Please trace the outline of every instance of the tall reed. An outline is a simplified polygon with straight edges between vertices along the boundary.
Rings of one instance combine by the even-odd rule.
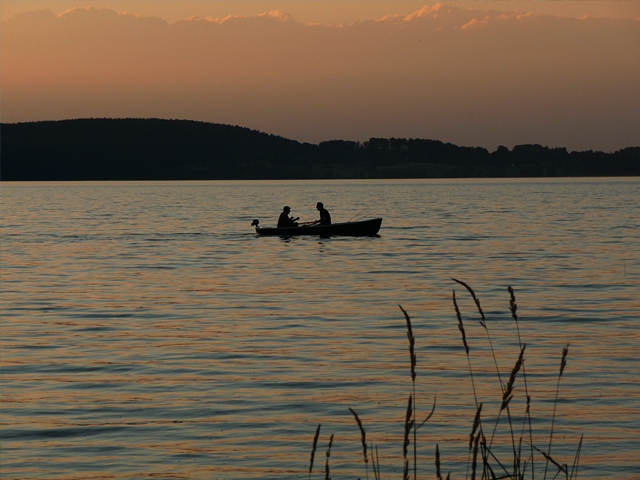
[[[525,388],[526,404],[526,409],[521,431],[519,442],[522,446],[524,436],[527,429],[527,422],[528,424],[530,454],[529,458],[530,462],[530,466],[532,473],[532,478],[535,478],[535,466],[533,450],[533,446],[532,425],[530,407],[531,398],[529,394],[525,364],[523,362],[522,366],[524,387]],[[516,326],[519,348],[523,348],[518,320],[516,299],[514,289],[510,286],[508,286],[508,292],[510,296],[509,303],[509,309]],[[521,458],[522,453],[520,448],[517,458]]]
[[[403,312],[405,318],[407,329],[407,335],[409,342],[410,364],[411,368],[412,390],[413,399],[415,397],[416,390],[415,385],[417,358],[415,354],[415,340],[412,329],[410,317],[404,309],[399,305],[400,310]],[[414,453],[413,457],[414,463],[414,479],[417,479],[417,431],[415,423],[415,409],[413,409],[413,418],[411,424],[413,431],[413,439]],[[406,462],[406,447],[408,440],[408,434],[405,432],[405,447],[404,451],[405,455],[405,464]],[[408,402],[411,407],[411,395]],[[407,478],[408,472],[405,473],[405,478]]]
[[[546,479],[549,461],[552,461],[550,456],[551,454],[551,449],[553,434],[554,427],[556,414],[556,410],[558,399],[559,386],[562,375],[566,366],[566,357],[567,359],[569,344],[563,348],[560,369],[557,381],[556,388],[553,411],[551,428],[550,432],[548,450],[547,448],[547,453],[545,456],[546,461],[545,468],[544,479]]]
[[[311,454],[310,457],[309,474],[309,478],[311,477],[315,456],[315,454],[319,437],[321,426],[319,423],[314,437]]]
[[[366,433],[364,429],[361,421],[359,417],[355,411],[351,408],[349,408],[350,411],[354,416],[361,433],[361,441],[363,449],[363,455],[365,464],[366,476],[368,480],[368,459],[367,452]]]
[[[329,441],[328,448],[326,454],[325,475],[325,480],[330,480],[330,471],[329,464],[330,454],[333,443],[334,438],[334,434],[332,434]]]
[[[500,402],[490,438],[485,437],[482,420],[484,412],[483,403],[479,401],[472,365],[468,339],[455,291],[451,295],[468,366],[476,412],[472,424],[468,445],[467,478],[484,480],[503,479],[523,480],[527,478],[535,480],[534,453],[538,452],[545,460],[544,480],[549,472],[553,479],[562,474],[567,480],[577,479],[583,437],[579,442],[571,468],[551,455],[560,382],[565,370],[569,344],[563,350],[556,387],[549,439],[545,450],[538,448],[534,441],[531,413],[531,398],[529,394],[525,364],[526,343],[522,342],[517,313],[517,306],[514,290],[508,286],[510,313],[516,324],[519,352],[507,381],[503,382],[498,364],[498,359],[490,336],[486,318],[479,299],[471,287],[462,281],[453,279],[468,291],[481,317],[480,323],[485,332],[495,367],[500,391]],[[435,395],[432,409],[423,422],[417,423],[416,381],[417,375],[417,357],[415,351],[416,340],[409,314],[399,305],[405,319],[409,344],[411,387],[404,419],[403,464],[403,480],[410,480],[410,468],[409,447],[413,439],[413,479],[417,480],[417,432],[434,414],[436,406]],[[517,440],[510,407],[516,392],[517,377],[521,377],[524,385],[526,400],[522,426]],[[501,459],[494,443],[502,412],[506,412],[506,423],[510,440],[511,459]],[[365,472],[367,480],[369,459],[366,433],[361,420],[354,409],[349,408],[360,430]],[[372,444],[370,450],[375,480],[381,480],[380,464],[377,447]],[[442,463],[440,446],[436,443],[435,454],[435,478],[442,480]],[[309,468],[309,477],[311,476],[320,429],[318,425],[314,439]],[[334,438],[332,434],[326,454],[325,479],[329,480],[329,458]],[[523,445],[528,444],[530,453],[523,457]],[[555,473],[549,471],[552,464],[556,468]]]
[[[412,402],[412,395],[410,394],[409,396],[405,419],[404,435],[403,452],[404,469],[403,480],[409,480],[409,465],[407,457],[408,453],[408,446],[410,442],[409,437],[411,431],[414,425],[414,421],[412,417],[413,413]],[[414,443],[415,446],[415,440]]]

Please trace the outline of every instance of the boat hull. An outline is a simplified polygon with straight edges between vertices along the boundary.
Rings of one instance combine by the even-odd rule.
[[[337,223],[329,225],[313,225],[288,228],[261,228],[256,225],[256,233],[265,236],[376,236],[382,224],[382,218],[375,218],[375,219],[353,222]]]

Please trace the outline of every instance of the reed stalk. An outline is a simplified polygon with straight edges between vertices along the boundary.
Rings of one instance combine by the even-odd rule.
[[[578,467],[581,450],[584,435],[581,435],[580,441],[578,446],[574,460],[574,461],[571,472],[570,479],[576,478],[577,480],[578,471]],[[575,472],[575,476],[574,478],[574,474]]]
[[[476,408],[478,408],[479,404],[473,375],[473,371],[470,360],[470,349],[466,339],[466,334],[460,311],[458,306],[455,289],[452,293],[452,299],[453,303],[458,322],[458,328],[461,334],[462,342],[465,349],[472,387]],[[471,445],[470,448],[467,463],[467,471],[466,478],[468,478],[471,458]]]
[[[413,415],[412,398],[411,393],[409,396],[405,419],[404,430],[403,457],[403,462],[405,466],[403,478],[404,480],[408,480],[408,447],[410,443],[409,435],[414,425]]]
[[[466,339],[466,335],[460,311],[457,302],[455,289],[453,291],[452,297],[454,306],[458,321],[458,327],[462,337],[463,346],[464,346],[468,362],[468,365],[471,379],[473,392],[476,408],[478,405],[478,401],[473,373],[470,360],[470,350]]]
[[[417,423],[416,394],[416,385],[415,381],[416,377],[416,370],[417,360],[415,352],[415,338],[413,334],[410,317],[406,311],[399,305],[400,308],[405,318],[407,327],[407,334],[409,342],[409,347],[412,383],[413,409],[412,408],[413,417],[412,421],[413,439],[414,480],[417,480],[417,432],[431,417],[435,411],[437,396],[434,395],[434,401],[431,412],[427,416],[420,424]]]
[[[546,460],[544,476],[543,478],[546,479],[549,461],[557,465],[558,464],[551,459],[551,448],[554,428],[556,413],[560,381],[566,366],[566,357],[567,359],[569,345],[567,343],[567,346],[563,348],[560,369],[557,381],[552,418],[552,420],[549,441],[549,443],[546,456],[544,455]]]
[[[477,460],[478,448],[480,436],[477,436],[474,442],[474,446],[472,460],[471,480],[475,480],[476,476],[477,464]]]
[[[568,475],[568,468],[566,464],[561,464],[550,455],[534,446],[534,448],[540,453],[541,453],[548,463],[550,462],[551,463],[557,467],[559,472],[563,472],[567,477]],[[553,477],[556,478],[557,474]],[[546,475],[546,469],[545,471],[545,477]]]
[[[509,403],[513,397],[513,387],[516,377],[522,366],[524,361],[524,352],[526,348],[526,344],[524,344],[521,349],[518,359],[511,372],[510,377],[504,389],[502,403],[500,411],[507,409],[507,413],[514,457],[514,476],[519,477],[520,465],[520,457],[516,449],[513,426],[509,409]]]
[[[483,404],[481,403],[480,403],[477,408],[476,415],[475,415],[469,442],[469,450],[471,450],[473,446],[475,433],[480,423],[481,413]],[[477,434],[480,435],[480,432]]]
[[[320,432],[321,426],[319,423],[314,437],[311,454],[310,456],[309,475],[309,479],[310,479],[313,467],[316,450]]]
[[[329,441],[328,448],[326,453],[325,474],[325,480],[330,480],[330,469],[329,464],[330,454],[334,438],[334,435],[332,434]]]
[[[361,421],[359,417],[353,408],[349,408],[350,411],[354,416],[358,426],[361,433],[361,441],[363,449],[363,454],[365,465],[366,478],[368,479],[368,459],[367,452],[366,433],[364,429]]]
[[[495,367],[498,377],[500,385],[503,386],[503,384],[494,349],[490,335],[487,327],[485,315],[481,306],[480,301],[471,287],[464,282],[461,281],[454,278],[451,279],[456,282],[465,287],[472,297],[473,300],[481,317],[480,324],[484,329],[488,339],[494,362]]]
[[[569,345],[563,348],[556,388],[548,446],[545,452],[534,445],[531,412],[531,398],[528,391],[525,364],[526,343],[522,343],[518,323],[517,306],[513,289],[509,286],[510,302],[509,308],[516,325],[520,352],[507,381],[503,383],[498,369],[496,357],[486,325],[486,319],[479,300],[472,289],[466,283],[453,279],[469,291],[482,318],[481,324],[485,330],[491,348],[494,364],[498,372],[501,395],[501,402],[491,437],[488,441],[483,430],[482,419],[483,403],[479,402],[470,357],[470,351],[462,318],[454,289],[452,297],[468,365],[476,410],[469,438],[469,448],[466,477],[475,480],[513,479],[524,480],[526,475],[535,480],[534,450],[544,457],[546,461],[544,475],[545,480],[549,471],[549,464],[553,464],[558,470],[554,477],[563,473],[567,480],[572,480],[577,477],[583,437],[581,437],[571,468],[553,457],[551,453],[559,393],[560,382],[566,367]],[[415,340],[410,315],[400,306],[405,318],[409,343],[410,369],[412,383],[404,419],[403,462],[403,480],[410,480],[410,462],[409,447],[413,433],[413,477],[417,480],[417,430],[425,424],[433,415],[436,407],[435,395],[432,410],[422,423],[417,424],[416,379],[416,365]],[[517,442],[510,410],[515,393],[515,383],[520,372],[524,382],[526,398],[526,409],[519,438]],[[497,457],[498,448],[492,448],[502,411],[506,411],[509,431],[511,436],[513,465],[507,468],[510,462]],[[368,480],[368,449],[366,435],[362,422],[354,409],[349,408],[356,421],[361,434],[361,439],[366,476]],[[381,480],[380,464],[377,446],[371,444],[372,466],[375,480]],[[311,476],[321,427],[319,423],[314,438],[309,467],[309,479]],[[442,468],[439,444],[435,446],[435,475],[438,480],[442,480]],[[326,454],[325,480],[330,480],[330,469],[329,462],[334,436],[331,436]],[[522,458],[523,443],[529,443],[531,451],[527,459]],[[524,441],[527,424],[529,432],[528,442]],[[446,478],[450,479],[450,471]]]
[[[415,352],[415,338],[413,334],[410,317],[400,304],[399,307],[403,313],[406,321],[407,329],[407,335],[409,342],[410,363],[411,367],[412,390],[413,398],[415,399],[416,390],[415,386],[416,372],[417,358]],[[415,407],[413,410],[413,441],[414,453],[413,457],[414,463],[414,480],[417,480],[417,437],[416,418]],[[405,462],[406,460],[406,454],[405,456]]]
[[[532,477],[532,480],[535,480],[534,456],[533,447],[533,433],[530,409],[530,404],[531,398],[529,394],[528,387],[525,363],[523,361],[522,368],[526,399],[526,409],[520,439],[520,445],[522,442],[527,422],[528,422],[530,453]],[[517,304],[514,289],[510,286],[508,286],[508,292],[510,297],[509,302],[509,308],[511,315],[515,322],[518,339],[519,348],[522,349],[523,345],[520,332],[517,311]]]
[[[372,454],[372,464],[374,471],[374,475],[376,480],[381,480],[380,471],[380,464],[379,459],[378,448],[376,445],[375,450],[375,452],[372,444],[371,448]]]
[[[487,337],[495,368],[501,389],[504,391],[506,387],[502,380],[495,352],[487,324],[485,315],[480,303],[479,299],[472,288],[464,282],[454,278],[452,280],[465,287],[471,296],[481,317],[480,322],[479,322],[483,328]],[[498,414],[495,426],[491,436],[490,445],[491,446],[493,442],[502,411],[505,408],[501,408]],[[510,410],[507,408],[508,421],[511,429],[512,443],[514,449],[515,447],[515,439],[513,434],[512,423],[510,415]]]

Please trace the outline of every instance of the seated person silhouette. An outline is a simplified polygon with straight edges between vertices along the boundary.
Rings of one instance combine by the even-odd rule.
[[[280,214],[277,225],[277,228],[289,228],[296,227],[299,225],[295,222],[300,219],[298,217],[294,218],[289,216],[291,210],[289,206],[285,206],[282,213]]]
[[[322,202],[318,202],[315,208],[319,211],[320,215],[320,219],[317,220],[312,224],[329,225],[331,224],[331,218],[330,214],[324,207]]]

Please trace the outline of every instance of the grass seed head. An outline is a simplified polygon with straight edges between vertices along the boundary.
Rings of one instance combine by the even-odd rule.
[[[455,290],[453,290],[453,296],[452,296],[455,309],[458,321],[458,327],[461,333],[462,337],[463,345],[464,345],[467,356],[469,355],[469,347],[466,340],[466,336],[460,312],[457,303]]]
[[[567,344],[567,346],[563,348],[562,354],[562,358],[561,363],[560,372],[559,376],[561,377],[563,373],[566,366],[566,360],[568,353],[569,344]]]
[[[353,415],[354,416],[360,430],[361,434],[361,441],[363,448],[363,453],[365,464],[368,464],[367,448],[366,439],[366,433],[363,427],[362,423],[357,414],[352,408],[348,408]]]
[[[313,443],[310,459],[309,474],[311,474],[314,462],[315,454],[317,446],[320,431],[321,427],[321,424],[319,424],[316,431],[314,438]]]

